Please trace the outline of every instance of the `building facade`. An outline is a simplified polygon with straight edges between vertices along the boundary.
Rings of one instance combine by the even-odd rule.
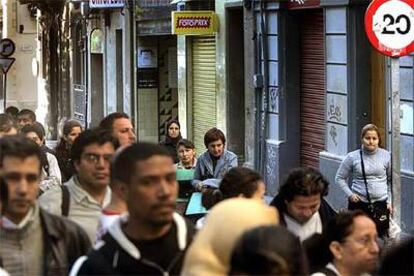
[[[21,4],[16,0],[3,0],[1,9],[2,11],[2,38],[9,38],[15,43],[16,49],[12,57],[16,59],[7,73],[7,83],[6,94],[7,106],[15,106],[20,109],[25,108],[36,110],[41,96],[38,92],[35,76],[31,65],[33,64],[34,69],[37,69],[36,57],[37,39],[36,13],[32,13],[31,8],[28,4]],[[3,99],[1,98],[0,110],[3,110]],[[4,94],[1,93],[0,98]],[[3,86],[1,90],[3,93]]]
[[[305,1],[276,2],[260,1],[246,11],[251,15],[244,24],[253,25],[255,73],[246,78],[254,78],[253,85],[259,94],[256,98],[256,125],[255,164],[265,175],[268,193],[275,194],[283,178],[290,169],[297,166],[307,166],[320,169],[331,182],[328,200],[337,210],[347,206],[347,197],[334,182],[334,177],[342,159],[350,151],[357,149],[360,145],[360,130],[366,123],[373,123],[379,126],[382,136],[382,146],[391,150],[392,137],[391,114],[389,59],[377,53],[368,42],[364,30],[364,13],[370,1],[309,0]],[[412,210],[413,206],[414,169],[413,102],[413,56],[400,57],[401,131],[401,163],[401,194],[393,197],[401,197],[401,206],[402,227],[407,230],[413,226]]]
[[[196,11],[199,6],[204,10],[213,10],[218,15],[219,27],[216,33],[209,36],[177,35],[179,119],[186,118],[184,133],[196,142],[198,151],[204,149],[201,134],[210,127],[215,125],[224,130],[228,138],[227,147],[239,154],[242,164],[256,168],[264,174],[268,195],[274,196],[287,173],[294,167],[303,166],[313,167],[321,170],[331,183],[328,201],[337,210],[347,207],[347,197],[334,182],[336,171],[347,153],[360,147],[360,130],[366,123],[375,123],[380,129],[383,147],[391,151],[392,136],[390,82],[390,60],[373,49],[367,40],[364,29],[364,17],[369,1],[354,0],[256,1],[225,1],[217,0],[211,8],[211,1],[198,1],[197,6],[191,1],[185,1],[187,12]],[[402,226],[404,230],[412,229],[414,221],[411,212],[414,206],[414,173],[413,56],[400,57],[401,157],[401,194],[392,196],[400,198]],[[200,72],[199,59],[203,65]],[[209,109],[204,111],[200,104]]]

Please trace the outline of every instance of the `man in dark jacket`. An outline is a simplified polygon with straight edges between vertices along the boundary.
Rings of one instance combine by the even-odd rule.
[[[32,141],[26,138],[18,136],[11,136],[0,139],[0,174],[3,178],[8,191],[8,197],[1,220],[0,238],[1,236],[0,253],[4,268],[12,275],[66,275],[77,258],[90,250],[90,243],[86,234],[79,226],[65,219],[54,216],[38,207],[37,198],[41,176],[40,148]]]
[[[319,171],[311,168],[299,168],[291,171],[286,180],[280,188],[279,193],[270,204],[277,208],[280,214],[280,223],[286,226],[291,232],[299,237],[302,241],[317,233],[321,233],[323,226],[327,223],[329,219],[335,215],[335,212],[323,198],[328,192],[328,182]]]
[[[160,275],[179,274],[181,269],[185,251],[192,237],[194,231],[192,225],[174,211],[178,190],[178,186],[174,164],[170,153],[163,147],[147,143],[138,143],[125,148],[116,158],[111,169],[112,181],[118,182],[123,198],[128,205],[129,214],[118,219],[113,225],[109,227],[108,232],[96,246],[96,250],[92,251],[87,257],[81,257],[76,263],[70,275]]]

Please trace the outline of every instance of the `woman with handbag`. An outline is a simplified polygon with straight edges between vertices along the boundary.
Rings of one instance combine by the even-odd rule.
[[[360,149],[348,153],[338,169],[335,179],[336,184],[339,185],[348,196],[348,209],[352,210],[359,209],[365,212],[373,219],[376,224],[378,233],[380,237],[384,237],[388,236],[389,220],[389,216],[392,211],[391,198],[391,155],[386,149],[379,148],[380,140],[380,136],[378,128],[373,124],[368,124],[361,129],[361,139],[362,145]],[[352,177],[352,181],[350,187],[348,184],[348,177]]]

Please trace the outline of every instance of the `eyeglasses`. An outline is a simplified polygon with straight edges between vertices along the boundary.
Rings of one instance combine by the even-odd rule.
[[[103,158],[104,162],[109,163],[110,163],[111,160],[113,155],[111,154],[107,154],[101,155],[90,153],[88,153],[83,155],[83,159],[87,161],[87,162],[91,164],[95,164],[95,165],[99,163],[100,159]]]
[[[348,241],[354,242],[364,247],[365,248],[367,248],[373,245],[374,243],[377,247],[379,245],[379,241],[378,237],[374,238],[368,237],[361,237],[363,238],[355,239],[345,239],[344,242],[350,242]]]
[[[24,174],[17,172],[13,172],[9,173],[6,173],[3,177],[4,181],[9,183],[16,182],[20,182],[24,179],[29,183],[34,183],[38,181],[40,177],[40,175],[32,173]]]

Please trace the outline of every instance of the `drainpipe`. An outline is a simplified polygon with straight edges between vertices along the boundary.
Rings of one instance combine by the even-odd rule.
[[[268,67],[269,60],[268,59],[267,33],[266,26],[267,28],[264,12],[264,8],[267,1],[260,0],[260,38],[259,61],[259,66],[258,70],[262,73],[262,82],[261,91],[259,102],[259,107],[260,107],[258,112],[259,116],[259,141],[260,145],[259,154],[259,171],[265,176],[266,150],[266,142],[267,130],[268,126],[267,119],[268,100],[267,100],[269,72]],[[263,73],[262,70],[261,60],[260,60],[262,54],[263,58]]]
[[[136,67],[135,63],[136,59],[135,51],[136,47],[136,27],[135,12],[136,0],[129,0],[129,9],[130,17],[129,15],[130,23],[130,64],[131,68],[130,73],[130,87],[132,103],[131,104],[131,108],[133,120],[136,132],[137,132],[138,128],[138,115],[137,104],[136,81]],[[137,137],[138,139],[138,133],[136,133]]]
[[[261,152],[260,126],[261,119],[260,115],[261,105],[261,95],[263,87],[263,77],[261,68],[261,40],[259,39],[257,22],[256,19],[256,13],[255,9],[256,5],[256,0],[252,0],[251,7],[252,5],[253,21],[253,36],[252,38],[255,42],[255,53],[256,51],[255,60],[255,64],[253,80],[255,92],[255,145],[254,160],[255,168],[260,171],[261,164],[260,160]]]

